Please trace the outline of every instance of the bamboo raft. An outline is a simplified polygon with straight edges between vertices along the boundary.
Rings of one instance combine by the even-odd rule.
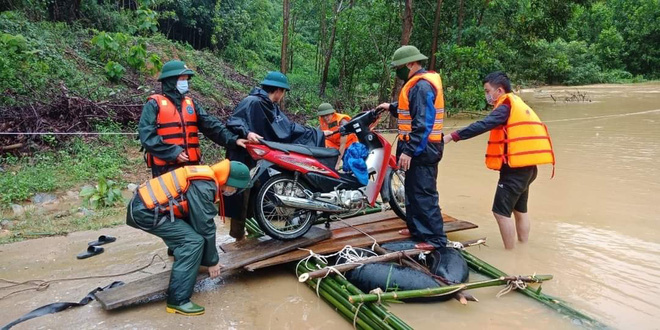
[[[378,212],[369,209],[364,215],[332,223],[332,231],[323,229],[321,225],[314,226],[303,238],[291,241],[277,241],[264,236],[252,218],[247,221],[246,226],[250,234],[246,240],[219,246],[220,260],[224,271],[243,269],[250,271],[301,260],[294,268],[299,280],[305,283],[357,329],[395,329],[407,330],[412,328],[382,305],[380,301],[403,299],[407,297],[419,297],[450,294],[465,305],[468,300],[477,301],[466,289],[500,285],[511,286],[512,282],[539,283],[551,279],[552,275],[510,276],[474,256],[465,250],[460,251],[471,270],[489,276],[491,280],[447,286],[441,283],[441,287],[418,290],[377,293],[364,293],[343,277],[329,272],[319,255],[335,253],[347,246],[356,247],[373,247],[380,256],[372,257],[373,261],[363,262],[393,261],[397,259],[406,266],[419,269],[424,267],[409,259],[404,259],[401,255],[413,255],[421,251],[412,250],[390,253],[374,243],[384,243],[409,238],[397,232],[407,226],[392,212]],[[104,309],[109,310],[139,304],[150,300],[154,297],[162,297],[168,286],[170,270],[167,270],[107,291],[97,293],[96,297]],[[569,316],[575,323],[592,328],[608,328],[603,324],[556,298],[543,294],[540,287],[535,289],[510,287],[509,291],[514,290],[542,303],[563,315]],[[474,224],[443,214],[445,231],[450,232],[478,228]],[[346,265],[331,267],[345,271],[355,267]],[[198,276],[198,281],[209,276],[204,273]],[[484,239],[466,242],[480,244]]]
[[[341,250],[344,246],[365,247],[370,246],[374,243],[374,239],[381,243],[403,239],[408,237],[400,235],[398,231],[406,227],[405,222],[390,211],[369,214],[331,223],[332,230],[326,230],[319,226],[314,226],[304,237],[290,241],[279,241],[264,237],[247,239],[239,242],[220,245],[220,263],[224,266],[222,271],[229,271],[243,268],[249,271],[296,261],[308,256],[309,252],[299,248],[311,249],[316,253],[331,253]],[[109,290],[97,293],[96,298],[105,310],[111,310],[150,301],[155,297],[161,296],[167,289],[169,283],[170,269],[157,273]],[[469,222],[459,220],[444,214],[445,230],[449,232],[476,228],[477,226]],[[198,281],[205,279],[209,274],[203,273],[198,276]]]

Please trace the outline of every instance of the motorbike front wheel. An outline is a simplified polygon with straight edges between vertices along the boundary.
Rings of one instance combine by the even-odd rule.
[[[257,195],[255,203],[255,216],[258,223],[262,230],[271,237],[280,240],[290,240],[301,237],[309,230],[316,220],[318,212],[310,210],[292,208],[285,206],[280,206],[275,198],[275,194],[279,195],[303,198],[307,198],[304,190],[309,189],[305,183],[300,181],[295,181],[292,176],[285,174],[279,174],[272,177],[261,186]]]
[[[397,216],[406,221],[405,198],[405,172],[398,170],[391,170],[389,174],[388,186],[389,198],[389,202],[390,206]]]

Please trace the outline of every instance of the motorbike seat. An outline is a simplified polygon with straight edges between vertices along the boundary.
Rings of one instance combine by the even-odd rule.
[[[271,149],[279,150],[287,153],[292,152],[301,154],[318,158],[322,158],[339,157],[339,150],[332,148],[327,148],[307,146],[298,144],[289,144],[266,141],[260,141]]]

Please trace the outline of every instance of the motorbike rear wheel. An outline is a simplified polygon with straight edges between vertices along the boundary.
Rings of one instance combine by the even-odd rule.
[[[298,238],[304,235],[311,227],[315,222],[318,215],[316,211],[292,208],[285,206],[279,206],[274,195],[274,194],[304,198],[308,198],[303,191],[309,189],[305,183],[300,180],[296,182],[292,176],[285,174],[279,174],[272,177],[261,186],[257,195],[255,202],[255,217],[261,229],[268,235],[273,238],[281,240],[290,240]]]
[[[387,180],[388,186],[389,202],[390,206],[397,216],[406,221],[405,198],[405,172],[398,170],[391,170],[389,174],[389,180]]]

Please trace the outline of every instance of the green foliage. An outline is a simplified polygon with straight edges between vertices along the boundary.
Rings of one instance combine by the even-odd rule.
[[[142,6],[135,12],[136,20],[136,25],[131,29],[133,33],[148,34],[156,32],[158,30],[158,26],[157,13],[147,7]]]
[[[72,54],[77,54],[76,50],[71,46],[81,44],[81,31],[72,30],[62,23],[51,23],[47,22],[33,23],[29,21],[19,12],[1,12],[0,17],[0,26],[2,30],[0,34],[0,91],[0,104],[7,105],[20,105],[28,99],[37,99],[42,95],[34,95],[34,91],[41,94],[61,81],[69,88],[75,90],[79,88],[86,89],[104,80],[84,75],[77,70],[71,70],[78,67],[78,63],[70,56],[64,55],[63,50],[68,50]]]
[[[49,192],[61,189],[67,189],[86,182],[108,178],[122,183],[123,171],[135,171],[135,164],[128,157],[127,150],[139,148],[139,143],[132,137],[121,135],[103,135],[96,139],[75,138],[62,144],[61,148],[57,151],[39,152],[28,158],[19,158],[9,155],[0,158],[0,165],[6,170],[0,173],[0,208],[7,208],[9,204],[24,201],[39,192]],[[120,129],[120,125],[116,123],[104,122],[98,124],[96,129],[100,132],[116,132]]]
[[[104,68],[106,74],[108,78],[109,79],[114,82],[118,82],[122,78],[126,71],[124,67],[120,64],[111,60],[110,59]]]
[[[567,42],[562,39],[558,39],[552,42],[542,39],[535,42],[530,45],[531,52],[537,55],[528,59],[529,60],[520,63],[523,67],[518,69],[520,76],[543,83],[545,82],[553,84],[567,84],[571,85],[592,83],[601,81],[600,77],[601,69],[598,64],[598,59],[594,52],[593,47],[589,47],[585,41],[573,41]]]
[[[101,61],[108,61],[104,69],[107,76],[111,81],[116,82],[120,80],[126,72],[124,64],[139,72],[145,71],[150,63],[150,71],[152,74],[158,71],[162,66],[162,62],[157,54],[152,54],[148,56],[145,43],[142,39],[135,38],[123,33],[107,33],[101,30],[90,40],[93,47],[93,52]]]
[[[27,42],[25,38],[20,34],[15,36],[10,34],[4,33],[0,33],[0,45],[9,53],[19,53],[27,49]]]
[[[622,59],[626,56],[624,39],[614,26],[611,26],[602,30],[599,35],[596,43],[594,44],[596,53],[598,56],[600,65],[605,68],[610,69],[623,69],[624,65]]]
[[[477,43],[475,47],[450,45],[443,47],[437,55],[439,62],[443,69],[439,72],[443,79],[443,83],[445,90],[445,110],[448,114],[452,114],[464,109],[482,110],[487,106],[484,96],[482,80],[487,73],[500,69],[500,65],[495,58],[495,52],[482,41]]]
[[[280,48],[279,36],[276,25],[280,25],[279,18],[272,2],[264,0],[242,1],[220,1],[215,6],[215,13],[212,40],[215,47],[219,49],[225,58],[243,68],[255,71],[269,64],[279,62]]]
[[[140,43],[131,47],[128,52],[127,59],[126,59],[129,66],[136,70],[140,71],[146,68],[146,60],[147,56],[146,47],[144,43]]]
[[[516,84],[579,84],[626,81],[660,77],[660,14],[660,3],[656,0],[600,0],[596,1],[524,0],[466,0],[461,2],[444,1],[439,16],[437,71],[443,72],[449,112],[479,109],[483,103],[476,87],[485,74],[494,68],[506,71]],[[32,88],[42,89],[55,77],[77,87],[90,85],[84,79],[59,68],[77,65],[57,51],[84,42],[85,28],[96,29],[92,41],[92,56],[82,60],[100,61],[102,65],[92,74],[105,73],[113,81],[123,74],[119,67],[155,75],[164,61],[173,58],[181,58],[196,67],[198,54],[212,55],[192,49],[210,48],[226,62],[258,79],[269,70],[280,69],[283,20],[281,2],[265,0],[237,1],[194,0],[82,1],[78,20],[68,25],[33,23],[26,19],[44,20],[48,15],[47,0],[15,0],[0,22],[4,36],[0,53],[0,89],[24,95]],[[291,112],[311,114],[318,101],[329,101],[345,109],[355,111],[392,98],[392,75],[386,63],[401,41],[403,3],[399,1],[377,0],[344,1],[336,14],[337,0],[306,1],[291,0],[287,69],[293,87],[287,104]],[[437,1],[423,1],[414,3],[414,32],[409,43],[415,45],[428,55],[431,51]],[[225,102],[228,94],[220,86],[233,88],[231,80],[207,69],[193,81],[203,94]],[[42,36],[26,30],[32,24],[68,42],[44,45]],[[317,97],[325,58],[331,54],[325,96]],[[333,49],[328,49],[332,30],[336,31]],[[162,41],[163,35],[182,44]],[[5,103],[16,102],[2,95],[0,100]],[[83,31],[71,39],[72,31]],[[29,76],[26,84],[18,81]],[[96,93],[104,88],[91,88]]]
[[[79,194],[83,199],[84,205],[94,208],[102,208],[114,206],[119,202],[123,202],[123,198],[118,183],[111,180],[107,180],[104,178],[100,178],[97,185],[94,187],[88,186],[83,188]]]
[[[101,60],[119,59],[119,53],[120,48],[126,45],[120,45],[119,40],[125,40],[122,33],[111,34],[104,31],[101,31],[92,38],[91,42]],[[118,36],[117,40],[114,39]]]
[[[162,69],[163,63],[160,58],[157,54],[151,54],[147,59],[148,66],[150,74],[154,75],[158,73]]]

